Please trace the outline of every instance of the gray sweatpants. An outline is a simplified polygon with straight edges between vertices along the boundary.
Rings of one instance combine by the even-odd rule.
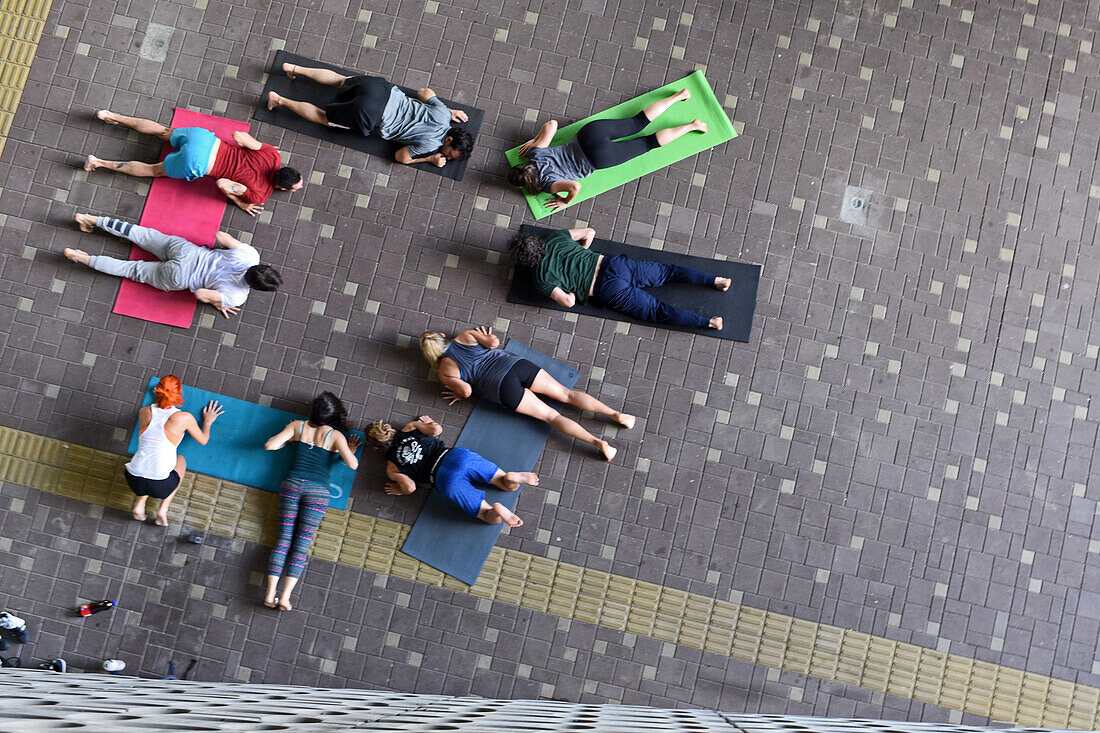
[[[153,229],[112,218],[99,216],[95,224],[107,232],[128,240],[155,256],[161,261],[130,261],[100,255],[90,257],[89,265],[95,270],[147,284],[164,291],[187,290],[198,265],[199,247],[181,237],[168,235]]]

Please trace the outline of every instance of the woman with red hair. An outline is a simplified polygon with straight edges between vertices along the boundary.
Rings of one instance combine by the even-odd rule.
[[[167,510],[185,473],[186,459],[177,453],[177,447],[187,433],[201,445],[206,445],[210,437],[210,427],[223,410],[217,402],[212,400],[203,410],[203,426],[201,431],[194,416],[177,408],[183,403],[182,384],[179,378],[171,374],[162,378],[154,388],[154,404],[142,407],[139,412],[139,449],[125,466],[124,474],[127,483],[136,496],[131,510],[134,520],[146,521],[145,504],[149,496],[161,501],[154,522],[159,526],[168,526]]]

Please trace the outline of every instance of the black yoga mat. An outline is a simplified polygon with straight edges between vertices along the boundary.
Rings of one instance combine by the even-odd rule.
[[[594,298],[570,308],[564,308],[539,292],[535,287],[531,272],[528,268],[515,267],[507,298],[509,302],[589,315],[608,319],[659,327],[730,340],[749,342],[761,270],[759,265],[711,259],[634,246],[596,238],[591,246],[594,251],[608,256],[623,255],[636,259],[688,266],[716,276],[730,277],[733,285],[725,292],[709,287],[686,283],[672,283],[646,290],[666,303],[710,317],[723,316],[723,330],[687,327],[643,321],[605,307]],[[554,230],[524,224],[522,231],[548,237]]]
[[[469,585],[474,585],[504,524],[490,525],[467,515],[433,490],[401,549],[405,553]],[[471,450],[494,462],[504,471],[531,471],[540,457],[550,431],[546,424],[486,400],[479,399],[454,446]],[[504,349],[533,362],[567,387],[572,388],[580,375],[577,371],[515,340],[510,340]],[[513,511],[523,487],[514,492],[502,491],[484,484],[487,503],[500,502]],[[521,510],[516,513],[523,518]]]
[[[283,107],[273,111],[266,109],[268,92],[274,91],[281,96],[312,103],[323,108],[332,100],[336,92],[335,88],[316,83],[301,76],[294,80],[289,79],[282,70],[282,63],[328,69],[346,75],[353,75],[358,73],[282,50],[276,54],[258,105],[253,115],[254,119],[387,159],[399,165],[394,159],[395,152],[402,146],[374,135],[366,136],[357,131],[325,126],[310,122]],[[475,139],[476,154],[476,139],[485,111],[440,97],[449,109],[466,111],[469,121],[461,124]],[[462,180],[468,160],[451,161],[441,168],[429,163],[420,163],[410,166],[455,180]],[[416,97],[416,89],[399,87],[410,96]]]

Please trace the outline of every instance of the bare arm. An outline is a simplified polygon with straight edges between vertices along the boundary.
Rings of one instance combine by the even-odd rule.
[[[247,192],[247,187],[242,184],[238,183],[226,178],[217,179],[217,187],[228,199],[251,216],[255,216],[260,213],[263,209],[262,205],[245,202],[241,197]]]
[[[229,249],[236,249],[244,244],[242,242],[226,232],[222,231],[217,231],[215,237],[215,246],[220,248]]]
[[[558,124],[556,120],[550,120],[541,127],[536,136],[522,145],[518,151],[521,156],[526,157],[529,152],[533,149],[547,147],[553,139],[558,129]]]
[[[400,472],[396,465],[391,461],[386,461],[386,475],[389,480],[385,486],[386,493],[392,495],[407,495],[413,493],[416,489],[416,485],[414,481]]]
[[[201,288],[193,292],[195,297],[199,302],[210,304],[220,312],[227,318],[240,312],[238,307],[227,307],[222,304],[222,297],[220,292],[216,290]]]
[[[472,386],[461,379],[457,365],[450,358],[440,361],[439,378],[444,387],[442,393],[444,398],[450,400],[449,404],[469,398],[472,394]]]
[[[500,344],[500,339],[493,332],[491,327],[481,326],[463,332],[455,339],[465,344],[472,345],[471,339],[486,348],[498,348]]]
[[[554,210],[567,206],[573,202],[581,189],[581,184],[577,181],[567,181],[563,180],[554,182],[551,186],[551,198],[546,204],[547,208]],[[564,199],[559,195],[563,193],[566,194]]]
[[[576,229],[570,229],[569,232],[572,239],[586,249],[590,247],[594,239],[596,233],[594,229],[590,228],[580,228]]]
[[[281,431],[267,440],[264,445],[265,450],[278,450],[292,440],[297,429],[297,424],[302,421],[292,421],[285,426]]]
[[[576,302],[576,295],[573,293],[567,293],[560,287],[555,286],[550,296],[555,303],[567,308],[573,308]]]
[[[400,163],[404,164],[431,163],[439,167],[444,167],[447,163],[447,158],[440,151],[423,157],[415,158],[409,153],[408,145],[397,150],[395,154],[395,159]]]
[[[355,450],[358,446],[358,441],[354,440],[354,446],[339,430],[333,430],[333,436],[334,446],[337,452],[349,468],[354,471],[358,468],[358,460],[355,455]]]
[[[204,446],[208,443],[211,434],[210,429],[217,417],[223,414],[224,410],[217,401],[212,400],[204,407],[202,412],[203,418],[203,426],[200,431],[197,421],[190,413],[185,413],[187,416],[186,421],[184,426],[186,431],[195,441]]]
[[[258,150],[263,146],[260,142],[249,134],[242,131],[234,131],[232,134],[232,138],[236,144],[243,148],[251,150]]]

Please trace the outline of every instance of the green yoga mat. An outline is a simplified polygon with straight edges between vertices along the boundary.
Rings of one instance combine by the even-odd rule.
[[[696,71],[686,77],[582,120],[560,128],[551,143],[552,147],[570,141],[582,126],[593,120],[632,117],[649,104],[686,87],[690,90],[691,100],[674,104],[663,114],[647,126],[638,136],[649,134],[657,130],[688,123],[698,117],[708,125],[708,133],[702,134],[692,132],[665,146],[653,150],[615,167],[598,170],[583,179],[581,190],[570,206],[612,189],[734,138],[737,134],[725,111],[719,103],[701,71]],[[535,219],[541,219],[554,213],[543,204],[551,195],[543,192],[533,196],[524,192]],[[524,162],[518,146],[505,152],[510,166]]]

